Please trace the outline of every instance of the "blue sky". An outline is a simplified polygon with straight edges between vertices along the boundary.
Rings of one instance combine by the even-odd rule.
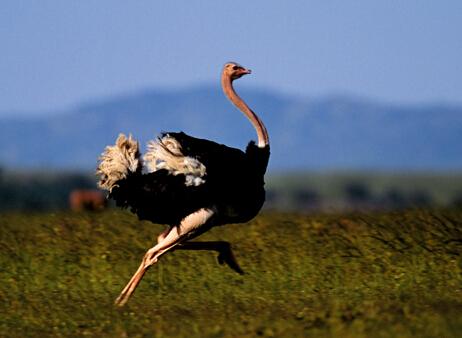
[[[244,81],[248,85],[268,88],[310,97],[334,93],[349,93],[395,103],[416,103],[439,101],[462,103],[462,1],[393,0],[381,1],[260,1],[176,1],[118,1],[114,0],[38,1],[2,0],[0,7],[0,116],[17,111],[45,112],[68,107],[83,101],[154,87],[182,87],[195,84],[216,83],[223,62],[234,60],[253,69],[254,75]]]

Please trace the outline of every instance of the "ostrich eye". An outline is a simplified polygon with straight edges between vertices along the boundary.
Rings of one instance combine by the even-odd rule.
[[[237,66],[233,66],[233,70],[236,70],[240,67]]]

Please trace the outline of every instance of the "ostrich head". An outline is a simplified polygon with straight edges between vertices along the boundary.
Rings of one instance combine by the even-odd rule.
[[[233,62],[229,62],[224,65],[223,71],[223,75],[227,76],[228,77],[233,81],[237,79],[238,79],[244,75],[252,73],[250,72],[252,71],[243,67],[237,63]]]

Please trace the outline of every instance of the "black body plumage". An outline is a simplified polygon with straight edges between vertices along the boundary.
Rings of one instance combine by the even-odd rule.
[[[177,225],[188,215],[202,208],[209,208],[215,210],[213,225],[220,225],[228,223],[240,223],[248,221],[257,215],[265,200],[264,179],[270,153],[269,146],[258,148],[253,141],[248,144],[246,152],[207,140],[191,137],[182,132],[176,133],[166,133],[180,144],[183,155],[197,159],[206,166],[205,183],[195,186],[185,186],[185,175],[181,174],[174,175],[166,169],[162,169],[146,174],[140,170],[128,174],[126,178],[119,181],[112,190],[109,196],[115,200],[118,206],[130,208],[141,219],[163,224]]]

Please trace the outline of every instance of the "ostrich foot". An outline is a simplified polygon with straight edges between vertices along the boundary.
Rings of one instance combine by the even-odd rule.
[[[168,231],[164,231],[158,238],[158,243],[147,251],[138,269],[115,301],[115,305],[122,306],[128,301],[148,269],[157,262],[160,256],[173,248],[188,238],[192,238],[200,234],[201,226],[207,223],[214,212],[209,209],[201,209],[184,218],[180,225],[171,227]],[[205,227],[202,229],[206,230],[209,228]]]
[[[232,251],[230,242],[220,241],[199,241],[197,242],[184,242],[177,246],[174,250],[206,250],[217,251],[218,255],[217,260],[220,265],[227,264],[231,269],[240,274],[244,274],[244,272],[239,265]]]
[[[146,254],[141,264],[138,269],[124,288],[120,294],[115,301],[115,305],[119,306],[123,306],[129,299],[133,293],[143,277],[146,272],[151,265],[155,264],[158,260],[157,255],[153,255],[152,248]]]

